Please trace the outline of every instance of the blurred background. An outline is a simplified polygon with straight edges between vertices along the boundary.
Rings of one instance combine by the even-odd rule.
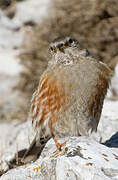
[[[118,0],[107,0],[103,1],[99,0],[71,0],[73,1],[65,0],[0,0],[0,121],[11,121],[16,120],[25,121],[27,118],[32,94],[37,86],[42,72],[46,69],[49,58],[48,51],[48,46],[50,42],[58,36],[63,35],[68,35],[73,36],[90,51],[93,56],[99,60],[104,62],[115,71],[116,77],[111,84],[110,97],[111,99],[116,101],[118,98],[118,70],[117,66],[118,60]]]

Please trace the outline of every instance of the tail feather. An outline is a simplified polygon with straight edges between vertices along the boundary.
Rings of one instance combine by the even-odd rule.
[[[31,144],[24,154],[22,159],[20,160],[24,163],[27,163],[32,161],[36,161],[40,155],[47,142],[50,138],[49,137],[43,138],[40,139],[40,143],[37,143],[36,136],[35,137],[32,142]]]

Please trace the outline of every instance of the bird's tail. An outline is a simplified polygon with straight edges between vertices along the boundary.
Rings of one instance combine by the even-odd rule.
[[[40,138],[39,142],[37,144],[37,140],[36,135],[29,147],[24,154],[21,160],[23,163],[27,163],[32,161],[36,161],[40,155],[47,142],[50,138],[48,137],[44,138]]]

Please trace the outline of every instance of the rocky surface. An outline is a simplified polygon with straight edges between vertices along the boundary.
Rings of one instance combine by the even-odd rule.
[[[56,155],[53,152],[56,147],[55,146],[53,140],[50,140],[43,151],[40,158],[34,163],[8,171],[6,174],[1,177],[1,179],[10,179],[8,180],[16,179],[18,180],[23,179],[30,178],[35,180],[39,178],[46,179],[50,173],[54,176],[51,180],[56,178],[58,179],[63,177],[59,177],[59,173],[60,174],[64,173],[65,180],[68,173],[68,179],[70,176],[70,179],[77,177],[81,179],[86,179],[87,173],[90,172],[90,179],[99,179],[99,177],[104,179],[108,179],[113,178],[118,179],[118,168],[117,170],[118,162],[118,112],[117,114],[118,101],[105,100],[105,101],[101,118],[100,123],[98,127],[98,133],[92,134],[91,138],[86,137],[82,137],[66,138],[69,139],[68,144],[64,147],[63,151]],[[33,138],[35,133],[31,126],[31,122],[30,120],[22,124],[18,122],[6,123],[0,124],[0,157],[0,173],[7,171],[9,168],[9,161],[12,160],[16,153],[24,148],[28,148]],[[67,157],[71,150],[74,154],[74,148],[75,150],[75,155],[71,157]],[[78,145],[84,149],[82,151],[76,149]],[[85,174],[81,172],[83,168]],[[60,167],[61,161],[63,166]],[[100,144],[101,141],[104,145]],[[58,141],[64,141],[64,139]]]
[[[0,172],[4,172],[4,171],[8,170],[9,166],[8,162],[13,158],[16,152],[21,150],[25,148],[28,148],[34,136],[34,132],[31,126],[30,121],[25,123],[19,123],[18,121],[14,121],[10,123],[1,123],[0,126]]]
[[[52,139],[48,142],[39,159],[34,163],[13,169],[9,171],[0,178],[0,180],[23,180],[27,179],[38,180],[38,179],[43,180],[67,180],[71,179],[76,180],[76,179],[85,180],[87,179],[92,180],[96,179],[97,180],[103,180],[118,179],[118,153],[115,152],[111,149],[94,141],[89,138],[85,137],[73,137],[71,138],[67,138],[66,141],[67,140],[66,146],[64,146],[61,152],[54,152],[56,147]],[[60,138],[60,142],[62,142],[66,140],[65,139],[61,139]]]
[[[99,125],[98,126],[98,133],[100,138],[101,136],[102,142],[103,142],[107,140],[114,134],[118,131],[118,109],[117,111],[118,107],[118,101],[105,100],[102,112],[102,114]]]
[[[16,13],[13,19],[13,21],[19,25],[20,27],[24,24],[28,24],[26,23],[31,22],[38,24],[41,22],[42,22],[43,17],[45,16],[48,8],[50,8],[50,0],[36,1],[32,0],[28,0],[26,1],[25,1],[17,3],[16,8]]]
[[[0,85],[1,83],[0,90],[0,121],[5,119],[6,120],[16,119],[17,117],[17,115],[20,110],[20,108],[19,107],[23,105],[21,105],[18,107],[18,104],[21,104],[21,97],[20,92],[16,91],[15,90],[13,94],[13,90],[14,86],[18,83],[18,76],[22,69],[18,62],[18,58],[15,57],[18,55],[18,49],[21,45],[23,36],[22,32],[18,31],[16,31],[17,27],[17,24],[16,24],[6,16],[4,12],[1,9],[0,11],[0,56]],[[22,113],[21,111],[21,115],[22,117]]]

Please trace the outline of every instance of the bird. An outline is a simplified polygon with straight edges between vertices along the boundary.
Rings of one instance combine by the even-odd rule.
[[[100,61],[95,59],[86,48],[82,45],[75,38],[67,36],[57,37],[53,42],[50,43],[49,50],[51,57],[49,61],[48,66],[40,78],[38,87],[34,93],[32,97],[31,104],[30,115],[32,119],[32,126],[36,132],[36,136],[31,146],[26,154],[31,150],[34,144],[41,146],[40,139],[48,137],[47,139],[53,138],[54,141],[58,150],[62,150],[61,149],[65,142],[61,144],[56,139],[69,136],[89,136],[92,132],[97,131],[97,127],[99,122],[102,110],[104,99],[107,92],[112,75],[112,71],[107,65]]]

